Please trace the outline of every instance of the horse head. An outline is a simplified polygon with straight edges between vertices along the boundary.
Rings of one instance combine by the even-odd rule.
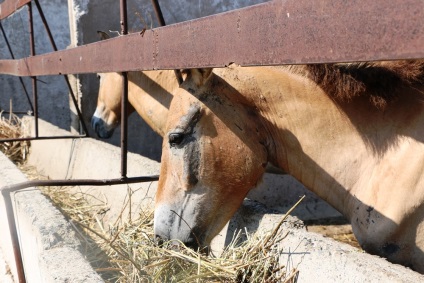
[[[121,102],[123,79],[122,75],[118,73],[103,73],[98,75],[100,82],[97,104],[96,110],[92,117],[91,122],[92,127],[96,133],[100,138],[110,138],[114,132],[115,128],[119,125],[121,117]]]
[[[123,78],[122,74],[114,72],[109,73],[100,73],[98,76],[100,83],[96,110],[91,120],[92,127],[100,138],[111,138],[115,128],[119,125],[121,116],[121,99],[123,92]],[[103,40],[110,38],[108,34],[104,32],[98,31],[99,37]],[[129,107],[128,115],[135,110],[133,108]]]
[[[154,231],[157,237],[163,240],[178,240],[193,248],[205,248],[224,226],[238,209],[247,193],[260,181],[267,163],[267,152],[264,131],[254,110],[244,103],[240,94],[218,76],[212,73],[210,69],[188,70],[186,80],[174,93],[174,98],[171,104],[162,149],[161,173],[155,203]]]

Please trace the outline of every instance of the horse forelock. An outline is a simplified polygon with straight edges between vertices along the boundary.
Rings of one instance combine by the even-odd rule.
[[[354,97],[367,96],[371,104],[379,109],[384,109],[387,104],[392,102],[401,97],[402,90],[406,88],[411,87],[415,84],[420,84],[424,83],[424,61],[420,60],[406,60],[400,61],[365,62],[361,63],[329,64],[317,64],[293,66],[288,67],[291,72],[297,73],[309,78],[324,90],[328,95],[336,100],[343,102],[350,102]]]

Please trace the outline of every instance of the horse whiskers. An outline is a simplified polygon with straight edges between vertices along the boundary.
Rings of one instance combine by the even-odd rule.
[[[171,210],[171,212],[177,215],[188,227],[191,231],[191,233],[194,237],[196,241],[199,248],[197,249],[200,249],[201,245],[199,240],[198,238],[194,232],[192,228],[183,217],[176,212],[177,211]]]

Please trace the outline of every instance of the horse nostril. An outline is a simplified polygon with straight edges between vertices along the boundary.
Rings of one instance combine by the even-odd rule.
[[[199,243],[198,245],[197,241],[191,239],[188,241],[184,242],[184,245],[189,248],[195,250],[193,251],[197,251],[199,248]]]
[[[97,117],[93,116],[91,121],[91,125],[93,129],[99,138],[106,139],[110,138],[112,135],[114,131],[114,129],[113,128],[109,130],[107,128],[107,124],[101,119]]]
[[[96,125],[97,127],[96,123],[97,124],[95,119],[93,117],[91,120],[91,125],[94,130],[96,130]]]
[[[93,130],[99,135],[98,132],[99,134],[99,119],[95,117],[94,116],[91,120],[91,125]]]

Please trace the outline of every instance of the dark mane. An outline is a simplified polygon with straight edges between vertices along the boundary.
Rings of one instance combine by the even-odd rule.
[[[411,87],[412,85],[424,83],[424,61],[420,60],[407,60],[403,61],[390,61],[361,63],[341,64],[329,64],[305,65],[306,75],[320,86],[325,91],[336,100],[343,101],[349,101],[356,97],[363,95],[367,95],[371,103],[378,108],[384,108],[390,102],[396,99],[400,96],[400,90],[406,87]]]

